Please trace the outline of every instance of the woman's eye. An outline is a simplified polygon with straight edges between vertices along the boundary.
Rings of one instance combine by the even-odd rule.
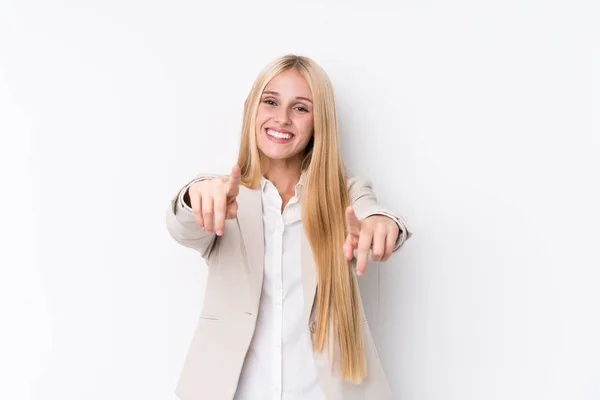
[[[262,101],[264,103],[271,106],[277,106],[277,104],[274,100],[270,99],[266,99]],[[294,109],[302,113],[308,113],[309,111],[308,109],[302,106],[297,106],[299,107],[295,107]]]

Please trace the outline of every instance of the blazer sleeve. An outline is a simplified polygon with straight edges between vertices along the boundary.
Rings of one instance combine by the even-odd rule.
[[[166,213],[166,221],[167,229],[170,235],[175,241],[184,246],[199,251],[203,258],[207,258],[217,237],[215,233],[209,234],[198,226],[193,214],[192,210],[183,200],[184,194],[193,183],[203,180],[219,177],[221,175],[200,174],[180,189],[177,193],[171,200]]]
[[[372,184],[370,180],[359,177],[352,177],[348,179],[350,200],[358,219],[363,219],[369,216],[377,214],[388,216],[398,224],[400,231],[393,250],[395,252],[412,236],[412,232],[405,220],[401,217],[393,213],[378,203],[375,195],[372,189]]]

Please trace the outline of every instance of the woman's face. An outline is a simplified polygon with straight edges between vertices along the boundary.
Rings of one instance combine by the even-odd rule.
[[[261,152],[273,160],[287,160],[297,158],[301,163],[303,153],[313,134],[313,114],[312,93],[305,79],[295,69],[288,69],[275,76],[266,86],[261,96],[256,118],[256,125],[257,145]]]

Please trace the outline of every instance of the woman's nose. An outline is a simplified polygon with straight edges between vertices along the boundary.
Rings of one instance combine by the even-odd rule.
[[[275,122],[280,123],[278,124],[285,125],[290,124],[291,120],[289,114],[288,109],[281,107],[277,112],[275,116]]]

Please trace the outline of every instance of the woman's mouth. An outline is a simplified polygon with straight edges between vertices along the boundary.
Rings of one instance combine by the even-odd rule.
[[[268,139],[274,142],[279,143],[285,143],[289,142],[293,139],[294,135],[290,133],[286,133],[277,131],[272,129],[266,129],[266,135]]]

